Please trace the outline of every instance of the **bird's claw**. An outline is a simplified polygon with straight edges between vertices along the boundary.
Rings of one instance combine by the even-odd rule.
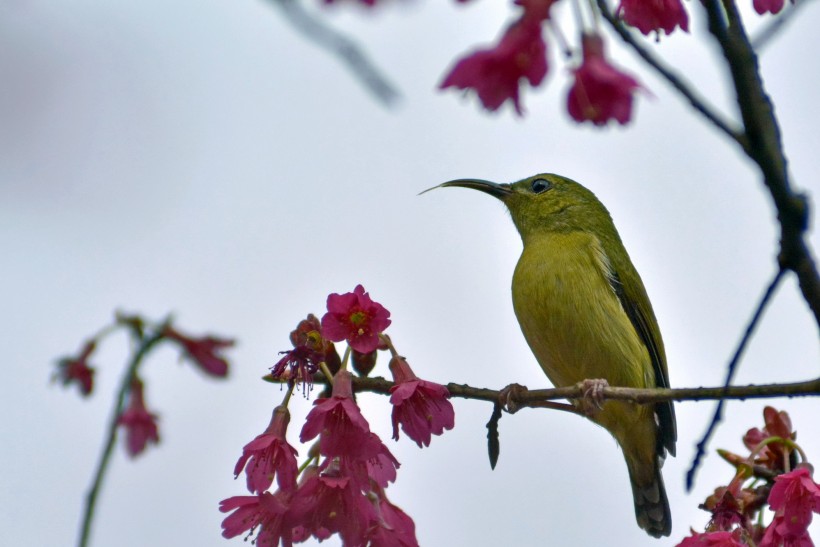
[[[583,398],[579,400],[581,409],[587,416],[592,416],[602,409],[604,401],[603,389],[609,386],[607,379],[586,379],[578,384],[583,393]]]
[[[519,384],[514,383],[507,386],[500,391],[498,401],[500,406],[509,413],[512,414],[519,410],[518,401],[522,396],[528,392],[528,388]]]

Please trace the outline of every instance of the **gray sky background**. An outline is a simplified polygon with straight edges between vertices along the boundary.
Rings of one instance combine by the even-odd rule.
[[[434,91],[452,60],[474,45],[492,41],[510,13],[507,3],[404,2],[371,12],[347,4],[327,11],[331,23],[356,37],[404,95],[394,110],[381,108],[336,60],[303,39],[264,1],[50,1],[0,0],[0,296],[6,377],[1,384],[0,519],[4,545],[71,546],[128,346],[123,338],[112,338],[92,361],[99,366],[95,396],[87,401],[48,383],[55,358],[73,351],[119,309],[158,318],[171,311],[185,331],[238,337],[228,382],[207,379],[165,347],[143,367],[148,405],[160,414],[162,444],[133,462],[118,448],[101,498],[93,540],[94,546],[243,545],[220,537],[219,500],[246,492],[231,473],[243,445],[263,430],[282,393],[259,379],[289,345],[287,334],[307,312],[322,314],[327,293],[349,291],[359,282],[392,312],[390,335],[421,377],[498,388],[515,381],[534,388],[548,386],[520,333],[511,306],[509,284],[521,243],[502,206],[487,196],[457,188],[416,195],[441,181],[468,176],[508,182],[539,172],[558,172],[586,184],[605,202],[648,289],[663,332],[673,386],[715,386],[757,300],[774,269],[776,236],[772,207],[751,164],[611,39],[614,62],[638,75],[653,96],[638,98],[635,121],[625,129],[578,127],[563,109],[568,78],[553,42],[547,87],[524,95],[528,116],[517,119],[508,107],[491,116],[457,94]],[[606,432],[572,415],[529,409],[501,420],[501,462],[491,472],[484,447],[489,405],[456,400],[456,428],[420,451],[412,442],[391,442],[387,399],[364,394],[360,400],[373,427],[403,464],[389,497],[413,516],[421,545],[675,545],[692,526],[701,531],[709,516],[696,507],[715,486],[729,482],[732,470],[711,451],[692,494],[684,494],[683,477],[714,403],[679,403],[679,454],[664,469],[674,517],[673,537],[656,542],[636,527],[623,457]],[[761,55],[762,68],[782,124],[793,180],[817,199],[820,165],[817,104],[820,9],[812,3]],[[803,380],[818,375],[817,329],[789,276],[768,312],[741,366],[737,383]],[[733,114],[724,76],[697,12],[689,35],[677,33],[653,47],[684,72],[704,96]],[[726,422],[709,448],[743,449],[739,438],[749,427],[762,425],[763,402],[731,402]],[[772,402],[789,411],[808,455],[820,461],[817,399]],[[310,403],[296,397],[291,433],[296,434]]]

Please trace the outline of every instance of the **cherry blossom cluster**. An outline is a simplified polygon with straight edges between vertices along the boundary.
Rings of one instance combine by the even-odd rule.
[[[125,395],[127,401],[122,408],[117,409],[117,424],[124,429],[126,437],[125,447],[129,456],[134,457],[144,452],[149,444],[159,444],[158,414],[149,411],[145,403],[144,386],[138,368],[146,354],[160,342],[168,341],[182,350],[182,356],[202,370],[208,376],[222,378],[227,377],[229,366],[221,351],[235,344],[233,340],[211,336],[193,337],[178,331],[169,320],[154,326],[139,316],[116,314],[114,322],[86,341],[76,356],[64,357],[58,361],[54,378],[64,386],[76,385],[85,398],[93,393],[96,367],[90,363],[90,359],[99,346],[103,338],[120,329],[127,329],[136,343]]]
[[[797,442],[788,413],[767,406],[764,410],[765,427],[750,429],[743,437],[744,444],[751,452],[746,458],[727,451],[719,451],[722,457],[735,467],[736,473],[728,485],[717,488],[701,507],[711,513],[712,517],[703,533],[693,532],[680,543],[677,547],[737,547],[744,546],[767,547],[810,547],[814,545],[807,531],[814,512],[820,513],[820,488],[813,478],[813,469]],[[763,526],[762,511],[768,507],[775,514],[769,525]]]
[[[283,403],[276,407],[266,430],[245,445],[233,472],[238,477],[244,470],[247,489],[252,494],[227,498],[220,503],[220,511],[230,513],[222,523],[223,537],[230,538],[248,533],[258,546],[292,545],[313,537],[323,541],[337,533],[345,546],[417,546],[414,521],[387,498],[386,489],[397,477],[399,463],[382,441],[371,429],[355,399],[353,373],[348,370],[348,363],[359,376],[367,376],[375,366],[377,351],[389,351],[392,355],[389,366],[394,382],[391,392],[393,438],[399,440],[399,428],[419,446],[429,446],[432,437],[454,427],[454,413],[446,387],[418,378],[403,357],[399,356],[384,331],[391,323],[389,312],[358,285],[351,293],[328,295],[326,313],[320,320],[312,314],[298,324],[289,337],[294,349],[286,351],[272,368],[268,379],[289,384]],[[299,434],[300,443],[312,443],[302,464],[297,465],[297,450],[286,440],[290,418],[288,407],[293,390],[300,385],[307,394],[318,375],[333,386],[313,403]],[[344,357],[340,358],[334,342],[347,342]]]
[[[440,89],[453,88],[475,92],[485,109],[495,111],[509,99],[518,115],[522,115],[521,88],[526,85],[535,88],[543,83],[549,71],[545,29],[552,32],[573,64],[570,68],[571,81],[566,98],[566,108],[572,119],[579,123],[588,122],[598,126],[605,126],[612,120],[623,125],[631,120],[635,92],[644,88],[635,78],[613,65],[607,57],[599,24],[598,4],[577,1],[576,15],[580,47],[569,48],[550,13],[559,0],[513,0],[517,13],[494,46],[475,50],[457,61],[440,84]],[[669,35],[679,28],[685,32],[689,31],[689,17],[682,0],[620,0],[614,14],[624,24],[647,36]],[[758,14],[778,13],[784,8],[785,0],[753,0],[753,7]],[[583,7],[589,7],[592,26],[580,20]],[[378,4],[378,0],[357,0],[362,4],[372,8]],[[338,0],[323,0],[328,5]],[[470,0],[457,0],[464,4]]]

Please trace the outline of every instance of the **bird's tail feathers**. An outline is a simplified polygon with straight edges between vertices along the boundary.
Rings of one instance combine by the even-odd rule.
[[[628,466],[633,495],[636,518],[638,525],[650,535],[656,538],[663,536],[669,536],[671,532],[671,514],[663,480],[660,470],[661,462],[656,460],[654,464],[654,472],[646,478],[641,481],[641,475],[647,476],[647,472],[637,473],[629,461]]]

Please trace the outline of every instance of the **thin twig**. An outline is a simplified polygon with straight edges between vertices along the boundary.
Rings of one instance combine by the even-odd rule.
[[[92,485],[87,495],[82,523],[81,534],[78,544],[79,547],[86,547],[89,541],[91,528],[97,499],[113,450],[117,437],[118,420],[124,406],[125,399],[137,370],[143,358],[154,345],[164,338],[161,328],[151,337],[142,339],[138,348],[127,367],[122,379],[112,412],[109,421],[105,445],[93,479]]]
[[[743,147],[746,146],[742,133],[730,127],[729,123],[723,120],[720,113],[694,90],[685,80],[674,72],[645,47],[639,43],[627,28],[609,9],[605,0],[596,0],[601,14],[621,38],[649,65],[682,95],[687,99],[693,108],[704,116],[709,122]]]
[[[729,363],[724,384],[724,392],[728,393],[741,357],[767,305],[783,277],[785,270],[781,268],[777,272],[764,293]],[[686,476],[686,484],[687,490],[691,490],[695,475],[705,454],[706,446],[714,433],[718,424],[722,419],[723,409],[726,399],[722,398],[718,401],[714,414],[706,431],[701,440],[696,446],[697,450]]]
[[[362,84],[381,102],[386,106],[392,106],[399,98],[399,94],[395,87],[389,83],[357,44],[346,36],[313,17],[302,7],[298,0],[269,0],[272,4],[277,6],[292,24],[315,43],[341,59]]]
[[[753,48],[759,52],[761,50],[770,43],[772,39],[784,29],[787,23],[791,22],[795,16],[810,0],[796,0],[785,11],[777,15],[767,26],[751,39],[751,44]]]

